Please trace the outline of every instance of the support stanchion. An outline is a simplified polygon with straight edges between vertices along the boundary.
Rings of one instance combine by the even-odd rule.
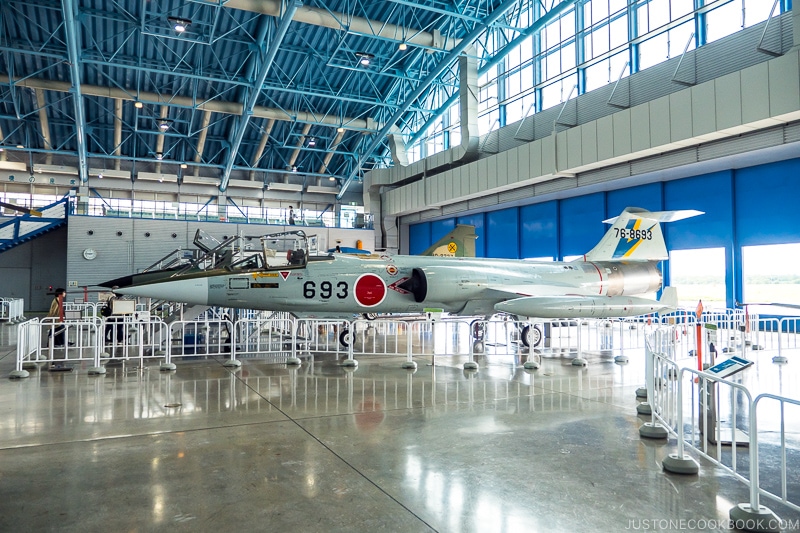
[[[640,409],[650,409],[651,421],[643,424],[639,429],[640,437],[651,439],[665,439],[669,436],[666,428],[656,422],[655,415],[652,411],[652,404],[654,396],[654,359],[655,355],[650,346],[646,344],[646,370],[647,401],[637,406],[637,413]],[[641,407],[647,404],[647,408]]]
[[[691,457],[684,453],[684,434],[683,411],[683,370],[678,372],[677,412],[677,440],[678,448],[676,454],[671,454],[662,461],[662,468],[667,471],[678,474],[686,474],[690,475],[699,473],[699,464]]]
[[[573,359],[571,364],[574,366],[579,366],[583,367],[587,366],[587,361],[582,357],[581,330],[581,322],[579,319],[576,321],[577,327],[577,345],[578,343],[577,352],[577,357]]]

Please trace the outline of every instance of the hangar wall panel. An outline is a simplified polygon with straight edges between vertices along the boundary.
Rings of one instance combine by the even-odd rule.
[[[418,255],[428,248],[432,244],[431,235],[431,225],[430,221],[425,223],[417,224],[410,226],[409,231],[409,255]]]
[[[716,117],[715,85],[714,81],[710,81],[692,87],[690,92],[692,102],[691,106],[692,128],[692,135],[696,137],[709,134],[717,130]]]
[[[742,118],[744,123],[751,123],[766,119],[770,116],[769,83],[769,69],[767,64],[758,64],[745,69],[741,71]]]
[[[615,157],[627,155],[631,152],[632,145],[631,138],[631,113],[630,109],[626,109],[612,115],[613,133],[613,153]]]
[[[741,73],[737,72],[724,76],[714,81],[716,106],[715,110],[717,126],[720,130],[741,126],[742,124],[742,104],[741,81]]]
[[[581,255],[587,252],[598,243],[604,233],[603,225],[599,223],[605,218],[605,212],[604,193],[596,193],[562,200],[559,212],[559,244],[561,256]]]
[[[663,209],[662,183],[653,183],[650,184],[621,189],[608,192],[606,196],[606,219],[619,215],[626,207],[637,207],[653,211],[659,211]]]
[[[503,258],[519,258],[519,213],[517,207],[489,212],[486,215],[486,252],[488,257]]]
[[[650,108],[649,104],[644,104],[631,108],[630,113],[631,146],[631,150],[635,152],[646,150],[651,148],[650,135],[651,126],[650,125]]]
[[[737,239],[740,245],[780,244],[800,242],[800,211],[797,207],[797,202],[800,197],[800,160],[791,160],[738,170],[735,177],[736,223],[735,227]]]
[[[664,183],[664,204],[666,210],[693,209],[704,211],[704,215],[665,225],[669,249],[687,249],[730,246],[733,238],[732,216],[733,212],[732,179],[733,171],[725,171]]]
[[[770,114],[775,117],[788,113],[796,112],[800,106],[800,66],[796,53],[774,59],[768,63],[769,81],[769,94]]]
[[[24,298],[24,311],[47,311],[53,298],[48,289],[52,285],[54,289],[61,286],[66,287],[67,228],[59,228],[0,254],[0,296],[10,298]]]
[[[556,259],[559,255],[558,242],[558,201],[552,201],[543,203],[525,206],[520,208],[520,252],[521,258],[551,257]]]

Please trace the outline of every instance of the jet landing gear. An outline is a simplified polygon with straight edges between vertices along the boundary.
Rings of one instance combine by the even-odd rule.
[[[520,337],[523,345],[529,348],[535,348],[540,346],[543,340],[543,335],[541,329],[536,325],[526,325],[521,329]]]
[[[350,333],[349,329],[345,328],[341,330],[339,337],[339,342],[345,349],[349,348],[353,340],[353,336]]]

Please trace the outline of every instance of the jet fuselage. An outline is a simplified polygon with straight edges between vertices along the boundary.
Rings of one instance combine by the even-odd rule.
[[[427,308],[436,308],[452,314],[489,315],[497,311],[494,306],[516,296],[534,295],[540,297],[572,295],[621,297],[656,292],[661,286],[661,275],[656,262],[557,262],[549,263],[499,259],[403,256],[386,256],[364,259],[336,254],[328,257],[312,258],[305,266],[263,270],[215,270],[176,276],[157,282],[120,288],[119,293],[205,305],[321,314],[350,313],[400,313],[421,312]],[[570,316],[559,312],[558,308],[535,313],[526,308],[526,316]],[[644,311],[626,313],[616,309],[612,316],[640,314]]]

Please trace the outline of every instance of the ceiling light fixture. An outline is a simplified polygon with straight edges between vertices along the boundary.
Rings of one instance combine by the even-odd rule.
[[[407,50],[408,46],[406,42],[403,42],[399,43],[398,49],[401,51],[403,51]]]
[[[366,52],[356,52],[355,54],[359,59],[360,64],[364,66],[369,66],[369,65],[371,61],[374,57],[374,55]]]
[[[160,119],[159,122],[159,128],[162,132],[166,132],[170,127],[170,120],[168,119]]]
[[[181,169],[187,169],[188,167],[188,165],[186,163],[182,163],[180,166]]]
[[[338,127],[337,130],[338,133],[344,133],[345,129],[342,127]]]
[[[336,178],[332,176],[330,176],[329,179],[329,181],[336,181]]]
[[[97,177],[99,178],[97,179],[103,179],[104,175],[103,177],[103,173],[98,173]]]
[[[168,17],[168,20],[172,26],[175,32],[180,33],[185,32],[190,24],[192,20],[175,17]]]
[[[135,108],[139,109],[143,108],[143,104],[144,105],[141,101],[135,101],[134,106]]]
[[[22,144],[18,144],[17,146],[16,144],[16,148],[20,149],[24,149],[24,146]]]
[[[161,152],[157,152],[155,155],[157,160],[162,160],[163,158],[163,154]]]
[[[292,166],[292,169],[291,169],[293,173],[296,173],[297,171],[297,166]]]
[[[316,144],[316,139],[313,137],[311,137],[308,141],[308,146],[310,147],[314,147]]]

